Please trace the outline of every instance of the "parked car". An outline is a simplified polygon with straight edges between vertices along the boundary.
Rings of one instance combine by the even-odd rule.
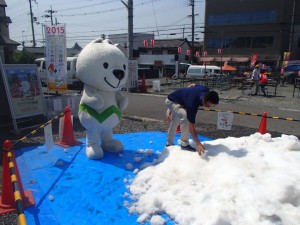
[[[221,74],[221,68],[217,66],[213,66],[209,65],[208,66],[200,65],[190,65],[187,71],[186,77],[189,78],[201,77],[208,76],[218,75]]]

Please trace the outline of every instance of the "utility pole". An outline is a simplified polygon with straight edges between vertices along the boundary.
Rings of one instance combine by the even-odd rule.
[[[52,19],[51,20],[51,25],[55,25],[53,23],[53,13],[56,13],[57,11],[52,10],[52,5],[50,10],[46,10],[45,12],[50,14],[51,15],[46,14],[48,15],[44,15],[44,17]],[[56,23],[57,25],[57,22]]]
[[[192,20],[192,39],[191,54],[191,63],[193,63],[194,59],[194,35],[195,19],[195,15],[194,10],[195,2],[194,0],[190,0],[190,6],[192,6],[192,16],[191,14]]]
[[[129,59],[133,59],[133,0],[128,0],[128,3],[125,3],[125,2],[121,0],[122,3],[124,4],[128,11],[128,57]]]
[[[35,35],[34,31],[33,16],[32,9],[31,0],[29,0],[30,7],[30,11],[31,25],[32,31],[33,43],[33,47],[36,47]]]
[[[293,41],[294,32],[294,28],[295,12],[296,4],[296,0],[294,0],[293,5],[292,14],[291,25],[290,32],[289,47],[288,51],[291,52]]]

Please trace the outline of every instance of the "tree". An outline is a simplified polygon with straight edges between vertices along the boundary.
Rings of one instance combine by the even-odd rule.
[[[24,49],[21,51],[19,51],[15,52],[14,56],[13,57],[13,63],[18,64],[33,64],[35,59],[37,58],[34,54],[29,52]]]

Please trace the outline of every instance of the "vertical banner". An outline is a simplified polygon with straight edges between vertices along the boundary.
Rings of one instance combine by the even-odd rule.
[[[60,24],[58,25],[45,25],[45,33],[46,55],[46,66],[48,85],[48,91],[67,91],[67,62],[66,39],[66,33],[65,24]]]
[[[62,100],[59,98],[55,99],[53,99],[53,107],[54,111],[61,112],[63,110],[62,105]]]
[[[284,52],[282,64],[282,68],[288,66],[291,56],[292,52]]]
[[[128,80],[126,84],[126,88],[130,89],[131,88],[137,88],[138,84],[138,60],[129,60],[129,67],[128,65],[129,70],[128,74],[129,76]]]
[[[46,149],[49,150],[54,146],[53,136],[52,129],[52,124],[50,123],[44,127],[44,131],[45,143]]]
[[[67,98],[67,104],[70,108],[70,110],[74,109],[75,107],[75,99],[73,98]]]

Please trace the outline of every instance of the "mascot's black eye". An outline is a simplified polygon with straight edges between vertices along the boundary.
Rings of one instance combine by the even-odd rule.
[[[104,64],[103,62],[103,66],[106,70],[107,69],[109,65],[107,65],[109,64],[105,62]]]
[[[126,70],[126,65],[123,65],[123,69]]]

